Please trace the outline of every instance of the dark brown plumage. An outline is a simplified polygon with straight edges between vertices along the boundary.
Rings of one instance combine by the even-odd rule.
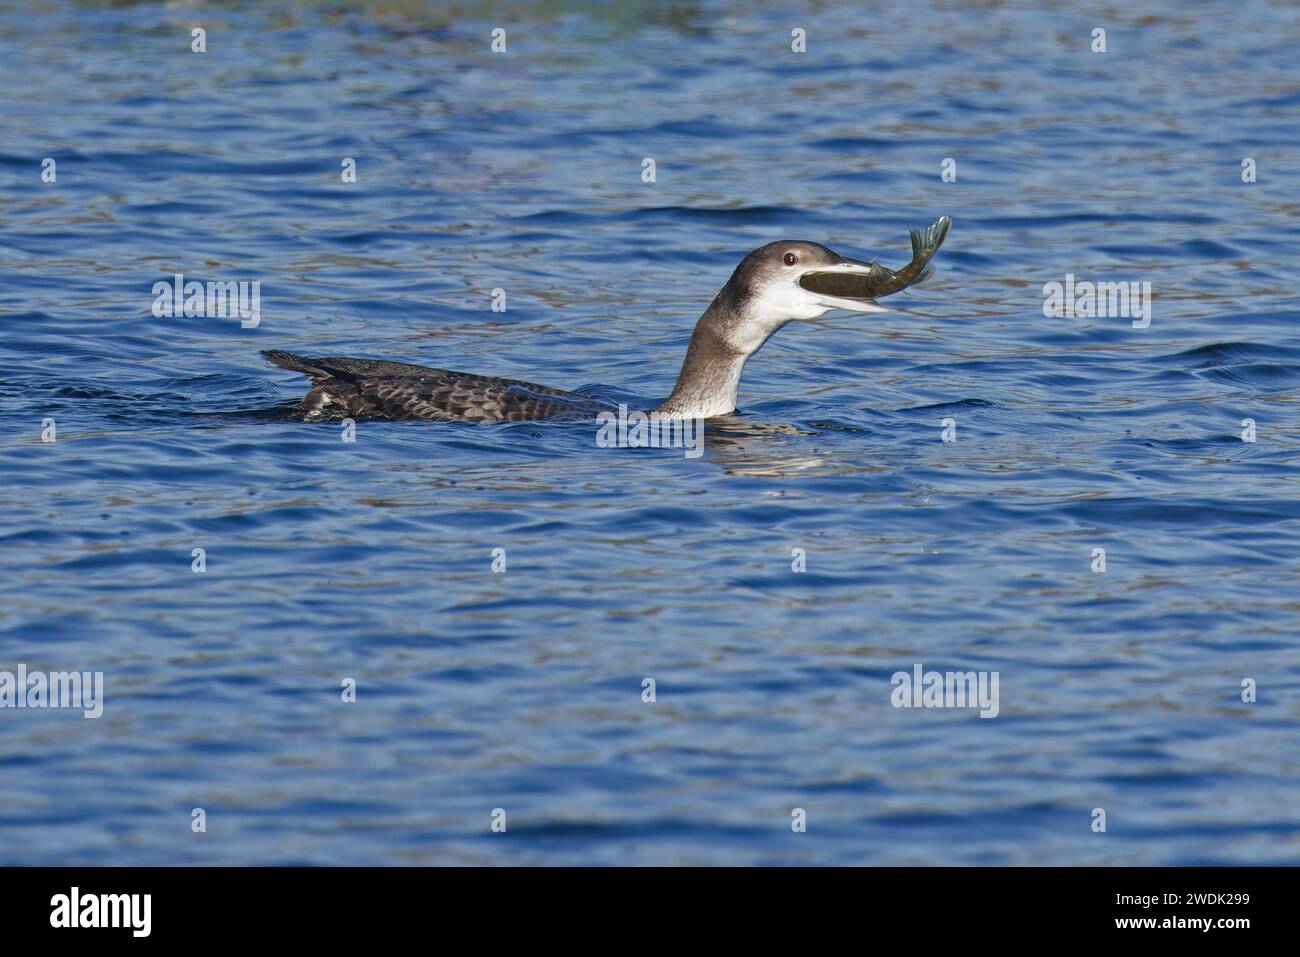
[[[397,420],[495,422],[591,418],[606,405],[587,396],[525,382],[438,369],[405,363],[340,357],[309,358],[278,350],[266,350],[261,353],[276,366],[308,375],[313,385],[299,407],[305,418],[321,418],[331,414],[362,418],[376,417]]]

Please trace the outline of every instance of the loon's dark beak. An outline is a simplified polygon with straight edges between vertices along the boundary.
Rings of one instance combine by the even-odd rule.
[[[945,240],[951,224],[950,217],[945,215],[923,232],[909,228],[913,253],[911,263],[896,272],[873,261],[867,262],[841,257],[834,265],[817,267],[802,274],[797,282],[806,290],[814,294],[821,303],[829,307],[864,313],[888,311],[873,300],[925,281],[933,274],[934,268],[928,263]]]

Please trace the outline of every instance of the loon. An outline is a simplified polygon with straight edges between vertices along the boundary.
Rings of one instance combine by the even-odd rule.
[[[952,220],[945,215],[923,232],[910,228],[912,261],[896,272],[873,261],[848,259],[815,242],[786,240],[769,243],[747,254],[697,322],[676,385],[669,397],[650,413],[669,419],[708,418],[734,413],[743,365],[774,333],[792,321],[815,319],[835,308],[863,314],[888,311],[874,300],[926,280],[934,271],[929,262],[946,237]],[[261,352],[275,366],[308,375],[312,386],[296,410],[308,421],[336,413],[359,418],[487,423],[592,418],[610,405],[589,396],[523,381],[451,371],[400,362],[341,357],[309,358],[279,350]]]

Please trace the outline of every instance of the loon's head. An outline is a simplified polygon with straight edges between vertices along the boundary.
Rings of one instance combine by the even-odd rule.
[[[729,283],[737,287],[748,300],[747,310],[757,317],[779,318],[785,321],[814,319],[833,309],[863,313],[887,311],[872,299],[870,282],[882,268],[875,264],[845,257],[816,242],[785,240],[770,243],[751,252],[739,264]],[[823,281],[834,278],[838,285]]]
[[[862,313],[887,311],[864,292],[874,265],[840,256],[818,242],[782,240],[759,247],[745,256],[702,319],[732,352],[750,355],[778,330],[793,321],[816,319],[835,308]],[[855,276],[862,285],[861,296],[848,295],[854,290],[848,288],[819,290],[818,276],[836,276],[846,283]]]
[[[875,313],[888,311],[875,300],[927,279],[933,270],[927,263],[945,239],[950,223],[946,215],[925,231],[911,230],[913,259],[904,269],[893,271],[875,262],[844,257],[817,242],[784,240],[761,246],[745,256],[709,310],[715,332],[739,353],[752,354],[775,332],[792,321],[815,319],[834,309],[858,313]]]

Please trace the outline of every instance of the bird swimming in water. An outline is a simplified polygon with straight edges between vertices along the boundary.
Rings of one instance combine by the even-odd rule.
[[[815,242],[777,240],[748,253],[697,322],[672,395],[650,413],[666,419],[709,418],[733,413],[743,364],[777,331],[792,321],[818,318],[834,308],[860,313],[887,312],[875,300],[926,280],[934,271],[929,262],[947,235],[952,220],[945,215],[923,232],[911,228],[912,261],[896,272],[874,262],[846,258]],[[610,406],[593,397],[518,380],[483,376],[399,362],[340,357],[308,358],[276,349],[261,353],[278,367],[306,374],[313,385],[297,409],[308,422],[334,414],[358,418],[489,423],[561,419],[589,419]]]

